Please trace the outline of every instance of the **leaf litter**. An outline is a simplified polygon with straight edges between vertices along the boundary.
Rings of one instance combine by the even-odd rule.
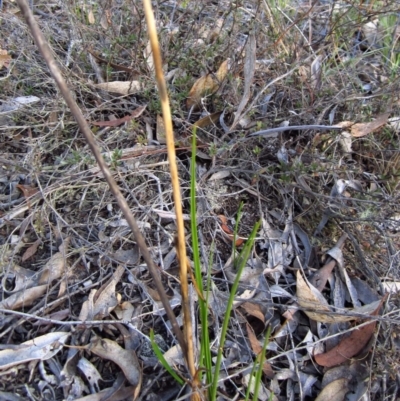
[[[171,2],[157,6],[163,54],[173,108],[182,188],[189,187],[187,151],[192,124],[202,130],[203,151],[210,159],[198,160],[199,231],[204,275],[210,270],[209,302],[214,353],[230,286],[235,276],[232,246],[234,221],[241,200],[246,203],[236,240],[245,239],[260,216],[264,222],[242,278],[232,314],[220,388],[227,398],[244,397],[251,368],[269,325],[272,331],[263,375],[263,396],[281,400],[292,399],[382,399],[398,392],[399,349],[398,332],[399,289],[398,230],[398,148],[394,118],[399,115],[396,80],[388,62],[394,63],[396,53],[384,43],[395,32],[379,14],[379,24],[356,23],[361,36],[354,37],[354,21],[328,2],[308,8],[287,9],[293,27],[263,3],[253,2],[236,11],[223,2],[186,9]],[[26,397],[85,400],[131,399],[143,391],[139,382],[150,383],[148,395],[173,399],[180,389],[156,363],[140,365],[151,328],[165,340],[166,358],[185,377],[184,359],[171,334],[170,326],[135,243],[81,138],[31,41],[24,24],[7,2],[1,16],[5,35],[1,44],[2,120],[0,254],[2,280],[1,329],[3,364],[0,371],[5,392]],[[65,4],[45,6],[41,1],[34,3],[41,23],[53,33],[57,54],[71,80],[70,85],[88,120],[93,122],[101,150],[107,156],[148,241],[179,321],[182,317],[173,238],[176,230],[158,105],[147,38],[140,36],[141,13],[129,8],[129,19],[120,7],[81,8],[87,22]],[[351,44],[348,48],[342,36],[319,37],[326,28],[324,17],[341,17],[344,27],[351,28]],[[94,48],[89,50],[100,67],[96,73],[79,35]],[[247,29],[251,18],[261,22],[270,12],[272,17],[254,30]],[[212,25],[218,19],[218,28],[209,32],[197,30],[198,25]],[[332,55],[315,52],[320,43],[326,43]],[[302,128],[322,125],[341,128],[337,130]],[[271,128],[274,135],[250,135]],[[346,230],[354,240],[338,240]],[[308,46],[298,46],[297,31]],[[6,360],[10,353],[17,358],[12,366]],[[264,26],[277,31],[269,38]],[[380,94],[389,96],[388,107]],[[68,24],[60,16],[70,15]],[[350,66],[357,63],[357,75]],[[386,301],[383,289],[391,293]],[[370,267],[380,283],[368,272]],[[286,26],[281,32],[278,21]]]

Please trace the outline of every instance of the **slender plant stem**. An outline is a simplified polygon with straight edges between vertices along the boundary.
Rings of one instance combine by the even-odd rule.
[[[161,101],[162,110],[166,139],[168,157],[170,169],[176,218],[177,230],[177,250],[180,266],[180,273],[182,304],[184,315],[184,332],[186,339],[186,351],[185,355],[191,376],[194,377],[196,373],[195,360],[194,362],[193,337],[188,286],[187,269],[189,268],[186,254],[186,250],[182,204],[178,172],[176,161],[175,143],[174,139],[171,114],[166,84],[162,66],[162,61],[154,16],[151,3],[151,0],[143,0],[143,2],[149,37],[151,45],[155,69],[157,84]]]
[[[190,209],[191,223],[192,247],[193,251],[194,273],[198,288],[203,294],[203,288],[199,248],[197,220],[196,188],[196,126],[193,130],[192,146],[191,175]],[[200,336],[201,340],[200,359],[200,367],[205,367],[206,370],[207,384],[212,383],[212,364],[210,344],[208,330],[208,294],[205,302],[199,298],[200,319],[201,327],[201,332]]]

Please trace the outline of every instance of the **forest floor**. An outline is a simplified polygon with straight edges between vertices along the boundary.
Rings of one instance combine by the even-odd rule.
[[[236,0],[158,0],[153,3],[171,105],[184,212],[189,217],[191,141],[193,126],[197,126],[197,221],[204,281],[209,283],[211,352],[216,352],[225,306],[234,276],[232,239],[240,204],[244,204],[238,225],[238,236],[247,238],[257,221],[262,220],[252,253],[241,279],[225,344],[218,399],[244,400],[251,370],[269,326],[271,333],[259,400],[400,400],[400,54],[400,3],[393,1],[336,1]],[[89,149],[44,62],[14,1],[4,1],[0,13],[0,266],[1,281],[0,320],[0,400],[170,400],[188,397],[188,386],[180,386],[160,364],[148,341],[152,329],[169,364],[185,378],[185,364],[176,347],[176,340],[136,242]],[[63,74],[139,224],[178,319],[182,323],[181,299],[175,244],[176,225],[163,122],[142,3],[134,0],[37,1],[33,5],[34,15],[49,44]],[[301,307],[314,294],[328,312],[348,310],[356,316],[322,315]],[[196,295],[192,292],[193,323],[198,337]],[[190,228],[187,216],[187,256],[192,259]],[[138,367],[140,380],[131,375],[132,358]],[[358,313],[377,315],[375,320],[366,320]]]

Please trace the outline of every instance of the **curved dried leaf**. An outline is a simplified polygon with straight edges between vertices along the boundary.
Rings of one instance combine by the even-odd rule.
[[[241,305],[241,306],[248,314],[256,318],[262,322],[264,325],[265,323],[265,318],[264,313],[263,313],[259,304],[248,302],[246,302]]]
[[[60,278],[65,270],[66,265],[65,260],[65,256],[60,252],[56,252],[45,265],[39,279],[39,284],[49,283]]]
[[[331,311],[328,304],[326,300],[323,296],[315,287],[308,283],[304,280],[300,271],[298,269],[297,274],[297,289],[296,293],[298,300],[299,305],[304,308],[330,312]],[[305,311],[308,317],[313,320],[323,322],[331,322],[334,317],[322,313],[318,313],[309,311]]]
[[[325,287],[327,281],[332,271],[336,265],[336,261],[335,259],[331,259],[321,268],[315,272],[309,280],[310,284],[312,285],[320,291],[322,291]]]
[[[183,365],[185,364],[185,360],[181,349],[179,345],[176,345],[172,347],[167,351],[163,355],[168,364],[173,365]]]
[[[349,384],[349,379],[345,378],[341,378],[330,383],[324,388],[318,396],[315,401],[343,401],[347,392],[349,391],[348,382]]]
[[[36,300],[46,293],[47,289],[47,285],[42,285],[31,288],[24,289],[18,292],[13,294],[7,298],[0,302],[0,308],[5,309],[15,310],[24,307],[32,305]]]
[[[202,97],[212,94],[218,89],[218,83],[210,73],[208,75],[200,77],[194,84],[190,90],[186,104],[188,109],[194,106],[198,106],[200,103]]]
[[[135,396],[134,395],[136,387],[134,386],[128,386],[130,387],[125,387],[113,393],[112,392],[112,401],[122,401],[128,399],[136,399],[131,397]],[[108,397],[110,388],[101,391],[97,393],[75,399],[75,401],[103,401],[108,399],[111,400],[111,398]]]
[[[37,239],[34,243],[27,248],[23,255],[21,259],[22,261],[23,262],[30,258],[31,257],[36,254],[38,247],[41,243],[42,241],[39,239]]]
[[[333,312],[323,295],[312,285],[304,280],[299,270],[297,272],[297,296],[299,305],[304,308],[317,310],[319,312],[308,311],[304,311],[309,318],[318,322],[333,323],[346,322],[358,319],[360,317],[349,315],[348,313],[372,315],[381,302],[380,300],[363,306],[350,309],[345,309],[340,311],[344,315],[331,315],[323,313],[324,311],[329,312]]]
[[[95,84],[94,86],[99,89],[114,93],[120,94],[122,95],[126,95],[139,92],[141,89],[141,85],[139,81],[113,81],[111,82]]]
[[[1,50],[0,48],[0,69],[2,69],[4,67],[8,68],[9,65],[12,59],[12,58],[8,53],[6,50]]]
[[[262,347],[256,337],[251,327],[248,323],[246,323],[246,327],[248,335],[248,338],[252,349],[254,353],[258,355],[262,350]],[[271,364],[266,361],[265,361],[263,365],[263,371],[266,376],[271,379],[274,378],[275,374],[272,369],[272,368]]]
[[[321,62],[323,58],[320,54],[314,60],[311,65],[310,69],[311,77],[311,85],[314,90],[319,90],[321,86],[321,82],[322,68]]]
[[[186,103],[187,108],[189,109],[193,106],[198,106],[200,103],[202,98],[208,95],[215,93],[218,89],[220,82],[224,80],[227,74],[229,66],[229,59],[223,62],[215,74],[208,74],[199,78],[194,84],[191,89],[188,96]]]
[[[116,294],[115,288],[122,276],[125,270],[123,266],[119,265],[110,280],[101,287],[98,291],[94,290],[91,291],[88,300],[83,303],[79,317],[81,321],[97,319],[101,319],[108,315],[118,304],[120,300],[120,294]]]
[[[100,390],[98,381],[103,380],[100,374],[94,365],[84,357],[81,357],[78,362],[77,366],[86,378],[90,386],[91,391],[92,393],[97,392]]]
[[[230,59],[227,59],[221,64],[215,75],[216,75],[217,80],[220,82],[224,80],[228,72],[230,64]]]
[[[20,344],[19,348],[9,349],[0,351],[0,369],[6,369],[16,365],[29,362],[33,360],[46,360],[51,358],[60,351],[70,335],[68,332],[52,332]]]
[[[140,383],[142,374],[138,360],[134,351],[132,350],[125,350],[112,340],[96,337],[92,342],[89,348],[90,351],[102,358],[110,360],[119,366],[123,372],[126,378],[132,385],[136,386]]]
[[[352,331],[350,335],[342,340],[338,345],[326,353],[315,355],[315,360],[319,365],[327,367],[332,367],[340,364],[348,360],[359,353],[366,345],[375,331],[376,321],[372,321],[371,323],[361,327],[357,330]],[[384,300],[380,300],[375,310],[371,315],[377,315]]]
[[[139,117],[143,112],[146,109],[147,105],[143,106],[141,106],[132,111],[131,114],[128,115],[124,117],[112,120],[106,121],[91,122],[92,125],[103,127],[107,127],[109,126],[111,127],[118,126],[130,121],[135,118]]]
[[[351,133],[353,137],[361,137],[365,136],[381,127],[386,124],[390,113],[386,113],[375,117],[377,118],[373,121],[368,123],[360,123],[354,124],[351,128]]]
[[[196,122],[195,122],[193,126],[200,128],[205,128],[211,125],[212,125],[216,124],[219,120],[219,119],[222,114],[222,112],[216,112],[211,114],[210,114],[200,119]]]
[[[235,118],[233,123],[230,129],[233,130],[234,128],[242,118],[242,113],[249,100],[251,92],[251,87],[253,83],[254,76],[256,63],[256,37],[254,33],[249,35],[245,49],[244,72],[244,88],[242,98],[237,109],[235,113]]]
[[[12,283],[9,287],[7,281],[3,281],[3,289],[8,293],[16,293],[24,289],[31,288],[37,285],[37,279],[38,281],[37,273],[31,270],[27,269],[15,264],[12,264],[11,268],[7,275],[8,278],[11,279]]]

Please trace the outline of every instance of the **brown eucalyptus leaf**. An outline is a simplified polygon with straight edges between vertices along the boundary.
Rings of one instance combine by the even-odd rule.
[[[123,372],[126,378],[133,386],[137,386],[141,381],[141,376],[142,374],[138,360],[134,351],[132,350],[126,350],[121,347],[114,341],[107,339],[96,337],[91,343],[89,348],[91,352],[102,358],[110,360],[119,366]]]
[[[130,114],[124,117],[120,118],[116,118],[109,121],[100,121],[96,122],[96,121],[91,122],[92,125],[103,127],[113,127],[118,126],[130,121],[135,118],[139,117],[145,110],[147,106],[146,104],[145,106],[141,106],[132,111]]]
[[[220,116],[221,116],[222,112],[216,112],[211,114],[210,114],[200,119],[196,122],[195,122],[193,126],[200,128],[205,128],[211,125],[212,125],[216,124],[219,120]]]
[[[333,367],[347,361],[351,358],[359,353],[367,344],[374,332],[376,325],[376,321],[373,321],[361,327],[357,330],[353,330],[349,336],[344,338],[338,345],[326,353],[320,354],[314,356],[315,361],[320,365],[326,367]],[[369,314],[373,315],[378,315],[381,306],[383,302],[383,299],[378,301],[378,305],[372,313]]]
[[[28,259],[36,254],[38,247],[41,243],[41,239],[37,239],[34,243],[27,248],[21,258],[22,262],[26,261]]]
[[[92,9],[91,8],[88,12],[87,16],[89,24],[93,25],[94,23],[95,25],[95,19],[94,14]]]
[[[247,322],[246,326],[248,337],[252,351],[257,355],[262,351],[262,347],[256,337],[251,327]],[[266,376],[271,379],[274,378],[274,373],[272,369],[272,366],[266,360],[263,365],[263,371]]]
[[[377,116],[374,121],[367,123],[358,123],[351,126],[351,133],[353,137],[361,137],[365,136],[374,131],[378,129],[387,123],[390,113],[384,113],[384,114]]]
[[[202,98],[206,96],[214,93],[217,91],[220,84],[225,78],[227,74],[229,65],[229,59],[222,63],[218,70],[215,74],[208,74],[201,77],[195,82],[190,91],[186,103],[187,108],[189,109],[193,106],[199,106]]]
[[[218,88],[218,82],[214,78],[212,74],[208,74],[199,78],[194,84],[191,89],[189,93],[188,98],[186,102],[187,108],[189,109],[193,106],[199,106],[202,98],[206,96],[214,93]]]
[[[265,324],[265,317],[261,309],[260,305],[254,303],[248,302],[246,302],[241,305],[241,306],[248,314],[254,317],[255,317],[263,323]]]

